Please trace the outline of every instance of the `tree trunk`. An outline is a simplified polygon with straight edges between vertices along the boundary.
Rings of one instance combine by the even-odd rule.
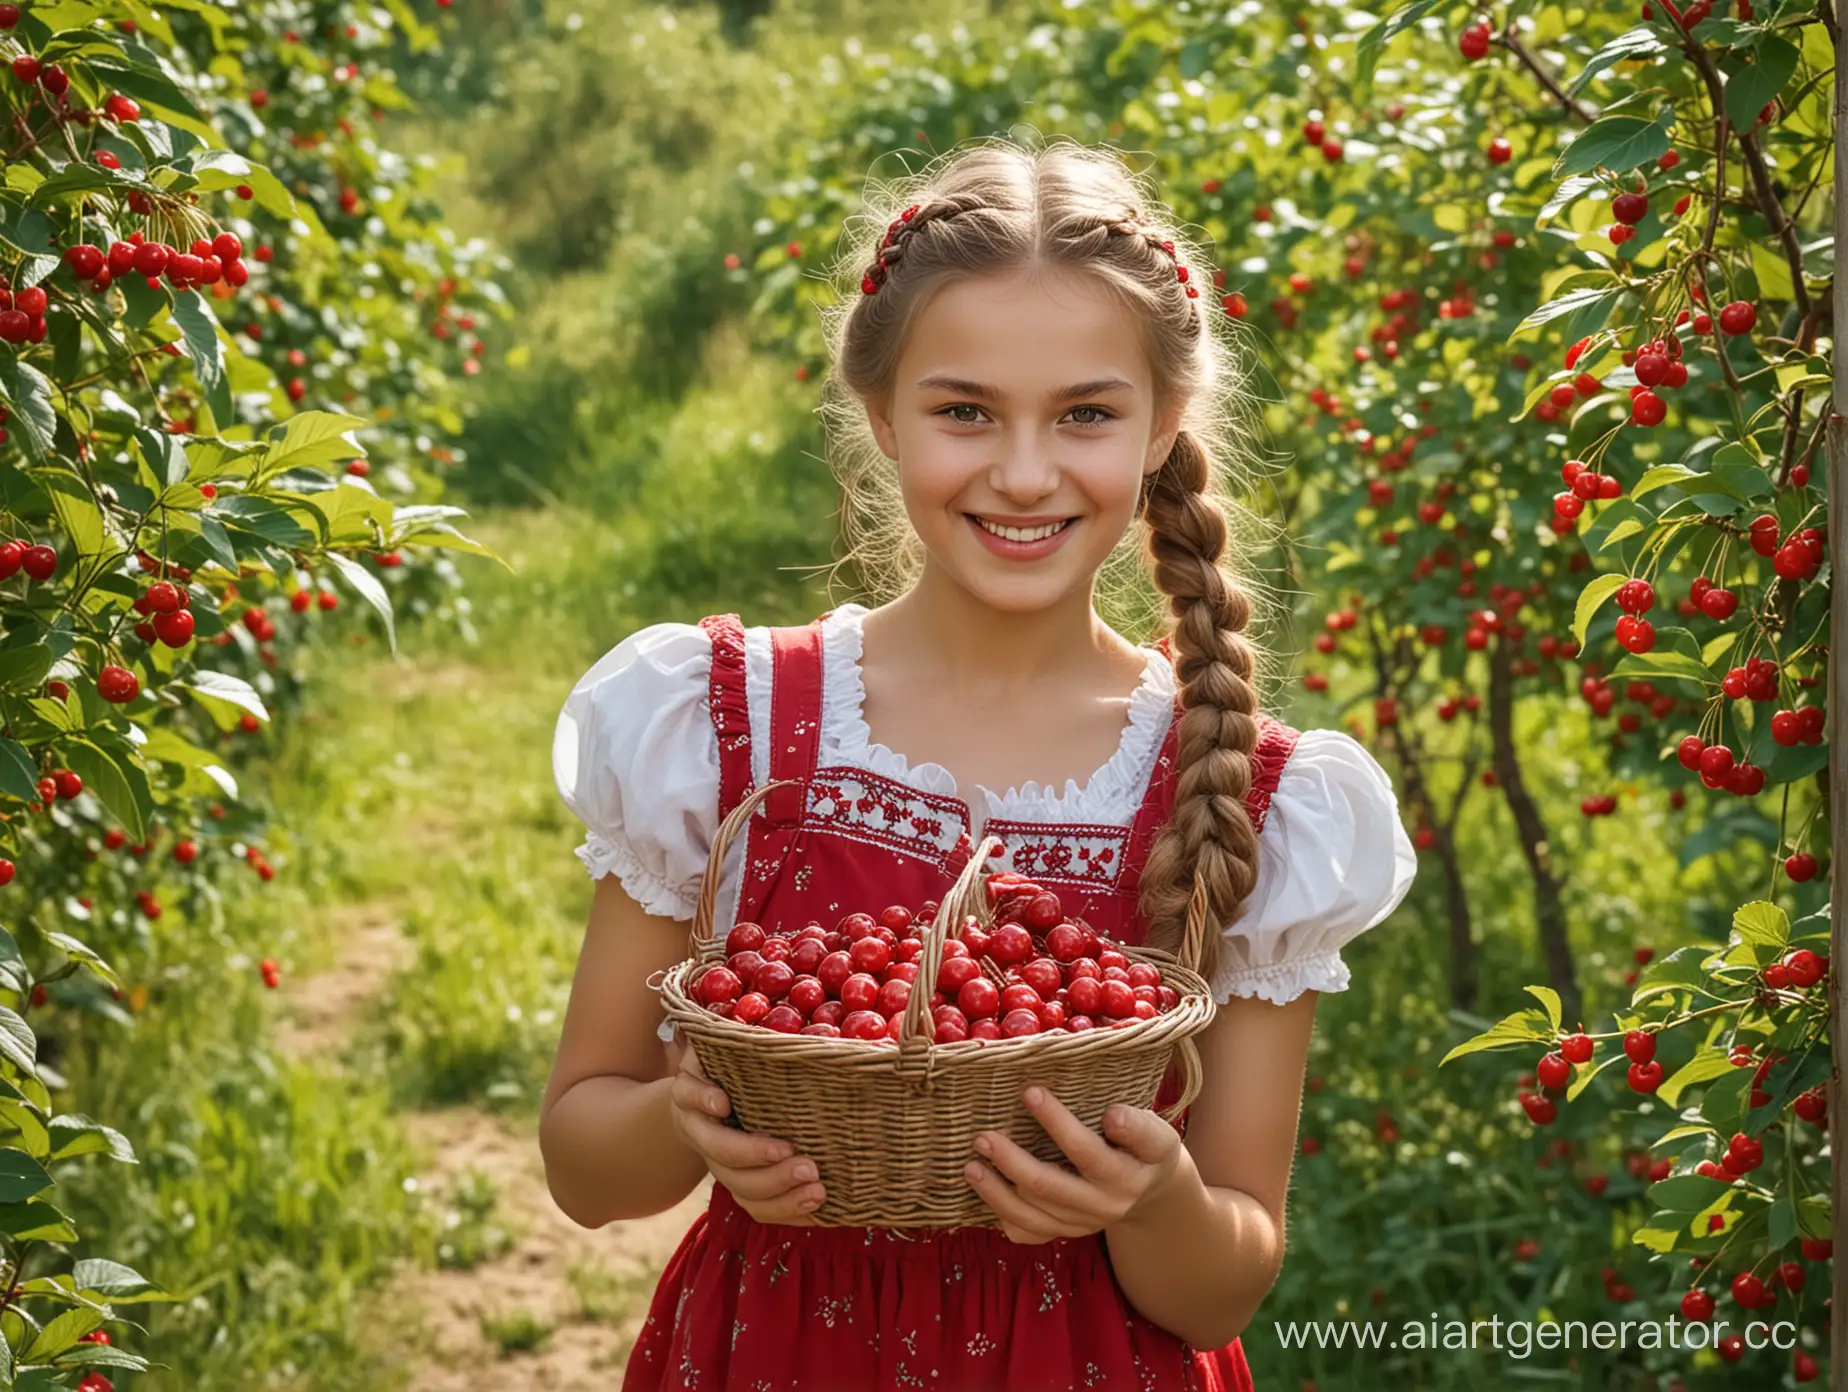
[[[1569,1023],[1580,1021],[1580,998],[1560,894],[1562,881],[1553,871],[1549,857],[1546,830],[1537,807],[1524,783],[1512,732],[1514,706],[1510,649],[1500,638],[1491,646],[1489,705],[1492,758],[1498,781],[1515,822],[1521,846],[1530,868],[1534,889],[1535,910],[1549,982],[1561,1000],[1563,1019]]]

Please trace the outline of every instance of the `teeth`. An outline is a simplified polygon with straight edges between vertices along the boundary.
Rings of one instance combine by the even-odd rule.
[[[998,526],[978,517],[977,521],[984,529],[998,536],[1018,542],[1030,542],[1050,536],[1062,530],[1066,523],[1061,522],[1030,529]]]

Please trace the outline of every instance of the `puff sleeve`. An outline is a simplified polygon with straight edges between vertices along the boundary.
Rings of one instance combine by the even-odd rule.
[[[638,630],[601,657],[574,685],[556,722],[552,750],[554,781],[566,805],[584,822],[588,833],[576,853],[594,880],[613,873],[647,912],[690,919],[716,826],[719,779],[717,742],[709,714],[708,695],[712,657],[710,637],[695,624],[663,623]]]
[[[1350,978],[1339,949],[1389,915],[1408,893],[1416,872],[1416,854],[1400,819],[1396,795],[1387,773],[1359,742],[1339,730],[1303,731],[1284,767],[1259,836],[1259,871],[1256,886],[1239,919],[1226,931],[1212,993],[1222,1004],[1233,995],[1256,996],[1282,1005],[1309,989],[1331,993],[1348,988]]]

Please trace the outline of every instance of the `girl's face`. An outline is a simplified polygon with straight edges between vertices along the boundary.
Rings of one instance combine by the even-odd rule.
[[[933,562],[972,594],[998,609],[1017,612],[1041,609],[1081,588],[1088,598],[1095,575],[1134,518],[1143,478],[1161,467],[1178,432],[1179,406],[1156,418],[1152,375],[1132,315],[1090,283],[1070,275],[1044,271],[947,284],[918,316],[899,362],[888,408],[867,404],[869,419],[883,453],[897,461],[906,511]]]

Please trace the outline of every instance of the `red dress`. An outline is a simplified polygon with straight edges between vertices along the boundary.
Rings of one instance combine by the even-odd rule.
[[[922,1230],[761,1225],[715,1183],[708,1211],[697,1218],[665,1269],[628,1364],[622,1392],[685,1388],[707,1392],[893,1392],[897,1389],[1066,1389],[1252,1391],[1241,1343],[1199,1351],[1137,1314],[1116,1282],[1102,1234],[1021,1246],[993,1228]],[[846,912],[940,898],[972,851],[967,804],[850,767],[816,768],[823,670],[819,619],[808,626],[772,629],[771,778],[801,778],[801,787],[776,790],[750,822],[737,920],[779,925],[831,924]],[[1069,909],[1110,937],[1140,943],[1146,932],[1134,906],[1140,868],[1171,804],[1176,733],[1171,725],[1132,827],[1044,825],[990,819],[985,828],[1007,843],[993,860],[1054,888]],[[735,614],[702,620],[713,644],[710,704],[719,750],[721,819],[752,786],[743,631]],[[1259,827],[1298,732],[1265,719],[1247,806]]]

